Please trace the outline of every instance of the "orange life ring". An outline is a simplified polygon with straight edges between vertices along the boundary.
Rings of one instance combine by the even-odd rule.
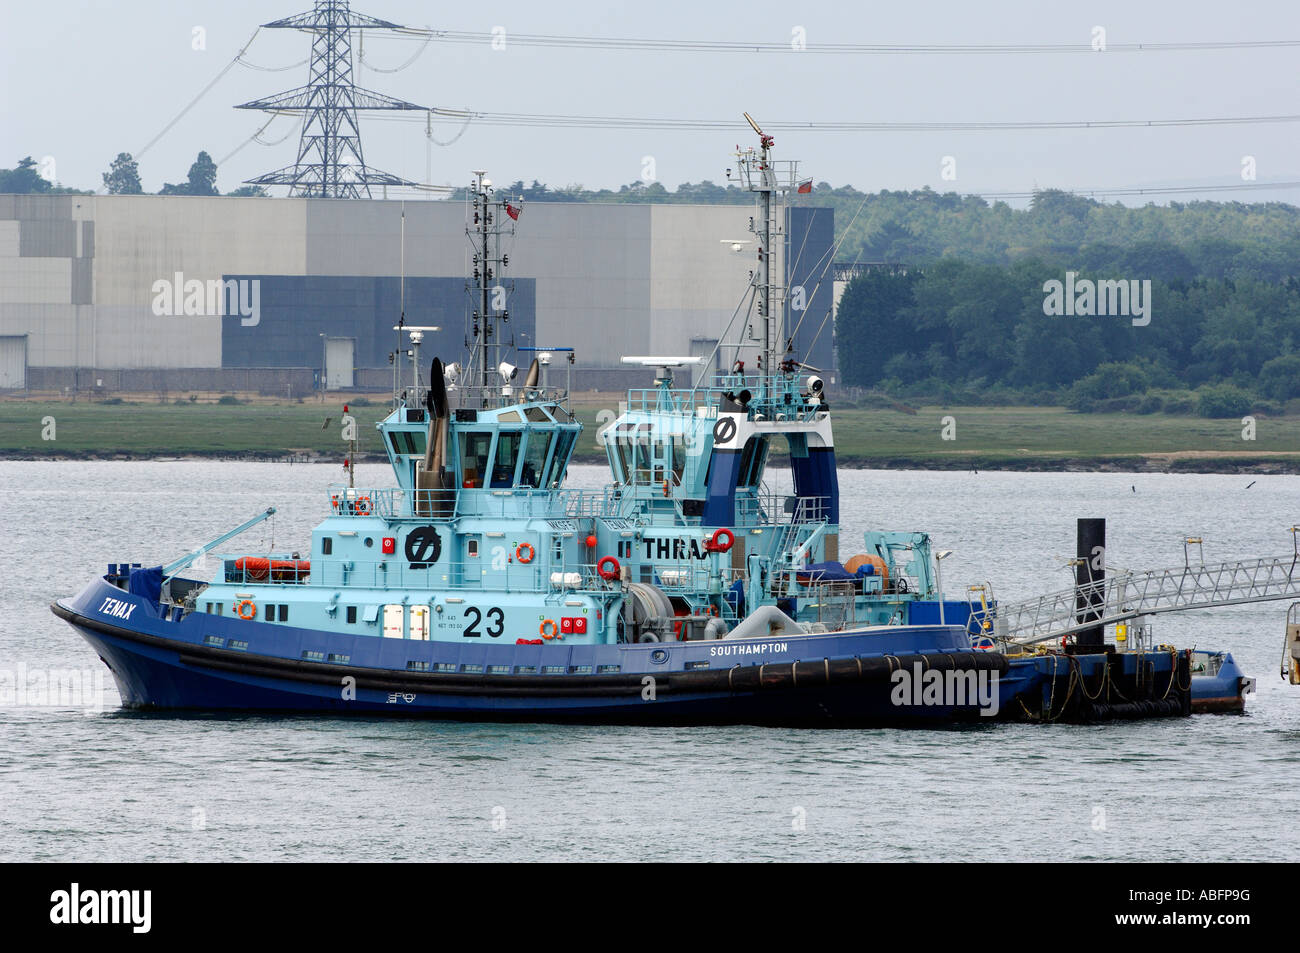
[[[234,606],[236,614],[241,620],[248,621],[256,618],[256,605],[251,599],[243,599]],[[245,615],[245,609],[249,611]]]
[[[599,576],[606,581],[612,581],[620,578],[620,565],[618,561],[615,557],[607,555],[601,558],[596,565],[596,569]],[[606,568],[606,564],[610,564],[610,568]]]
[[[539,631],[544,640],[560,639],[559,629],[555,621],[551,619],[545,619],[539,627]]]
[[[663,495],[665,498],[670,496],[670,484],[668,480],[663,480]]]
[[[719,528],[713,533],[708,542],[707,548],[713,551],[725,553],[731,549],[735,541],[735,536],[733,532],[726,528]]]
[[[371,504],[368,496],[363,496],[357,498],[354,502],[354,510],[357,515],[370,515],[371,511]]]
[[[521,563],[526,564],[530,563],[535,557],[535,548],[529,543],[526,542],[518,544],[515,551],[515,556]]]

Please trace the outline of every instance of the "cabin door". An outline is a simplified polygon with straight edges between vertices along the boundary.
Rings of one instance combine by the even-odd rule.
[[[650,451],[651,479],[653,487],[661,487],[665,481],[672,481],[671,458],[671,441],[663,436],[657,436],[651,440],[649,447]]]
[[[425,605],[411,606],[410,613],[410,621],[409,638],[413,640],[422,640],[427,641],[429,637],[429,607]]]
[[[469,586],[477,586],[481,584],[483,576],[483,558],[481,554],[482,541],[478,535],[465,535],[460,537],[461,552],[457,567],[459,571],[457,575],[459,584]]]
[[[398,604],[384,605],[383,612],[383,637],[401,639],[404,635],[404,606]]]

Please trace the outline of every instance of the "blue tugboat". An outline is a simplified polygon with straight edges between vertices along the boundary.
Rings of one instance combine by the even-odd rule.
[[[226,553],[207,580],[180,574],[273,510],[164,567],[119,564],[52,610],[78,630],[112,671],[125,705],[132,708],[291,711],[593,722],[810,724],[927,723],[995,718],[1058,720],[1188,714],[1194,706],[1189,652],[1014,652],[995,637],[991,604],[941,600],[929,537],[917,532],[867,531],[859,553],[840,561],[839,498],[831,415],[820,378],[791,354],[783,336],[784,292],[769,268],[780,202],[796,188],[794,165],[771,159],[773,141],[754,125],[760,144],[737,155],[738,174],[756,195],[753,341],[759,355],[752,373],[741,363],[693,387],[675,386],[673,372],[698,359],[638,356],[624,361],[655,369],[655,386],[630,392],[625,411],[602,432],[613,481],[601,490],[569,489],[563,482],[581,427],[567,406],[567,392],[542,379],[555,350],[537,354],[521,380],[489,296],[492,275],[506,266],[499,239],[519,208],[498,200],[480,172],[467,199],[480,307],[465,367],[433,360],[429,377],[395,393],[393,411],[377,426],[396,479],[392,487],[332,486],[327,516],[313,531],[308,558],[296,553]],[[763,488],[770,453],[788,451],[794,493],[777,498]],[[1241,695],[1229,655],[1217,691],[1225,708]],[[408,329],[418,356],[421,329]]]

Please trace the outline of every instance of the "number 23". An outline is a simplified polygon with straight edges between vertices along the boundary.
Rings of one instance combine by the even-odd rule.
[[[487,631],[487,635],[493,638],[501,637],[504,630],[504,613],[500,608],[494,607],[487,610],[487,616],[495,623]],[[465,616],[469,618],[472,614],[472,620],[463,632],[463,636],[469,638],[476,638],[481,636],[478,627],[482,620],[482,613],[477,607],[467,607]]]

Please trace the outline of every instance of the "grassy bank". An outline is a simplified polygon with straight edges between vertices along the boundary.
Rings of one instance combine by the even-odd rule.
[[[840,462],[852,466],[952,469],[1165,469],[1195,471],[1253,470],[1300,472],[1300,416],[1258,418],[1255,441],[1242,440],[1242,421],[1160,415],[1078,414],[1059,408],[1005,407],[926,407],[913,414],[890,410],[837,410],[836,441]],[[36,459],[70,457],[251,456],[271,459],[291,455],[340,457],[346,448],[340,437],[342,402],[287,402],[163,404],[148,402],[101,403],[9,400],[0,402],[0,457]],[[585,428],[578,459],[589,461],[604,459],[595,442],[595,423],[601,410],[617,408],[616,397],[591,397],[576,404]],[[362,453],[382,454],[374,423],[386,413],[386,404],[353,406]],[[946,419],[953,439],[944,439]]]

